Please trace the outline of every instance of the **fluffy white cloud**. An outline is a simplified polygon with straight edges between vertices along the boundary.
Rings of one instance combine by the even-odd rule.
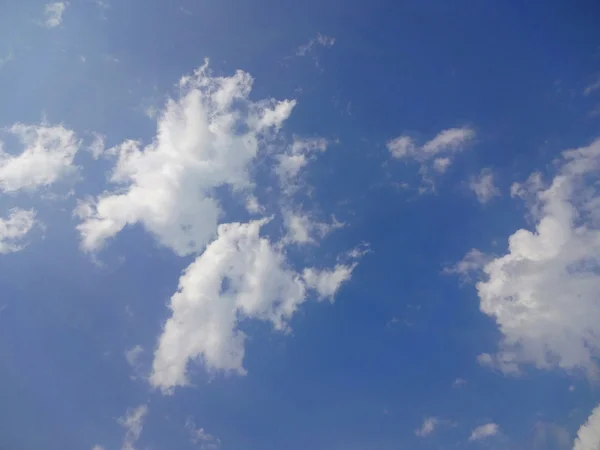
[[[574,442],[573,450],[596,450],[600,449],[600,405],[592,411],[592,412],[585,424],[580,427],[578,431],[577,436]]]
[[[0,218],[0,254],[4,254],[16,252],[23,248],[22,240],[33,227],[35,224],[35,212],[32,210],[15,209],[10,210],[8,218]]]
[[[400,136],[396,138],[391,140],[387,142],[387,147],[393,157],[398,159],[408,157],[415,157],[418,153],[418,148],[411,137],[407,136]]]
[[[494,177],[492,171],[489,169],[482,169],[480,173],[477,177],[472,177],[469,182],[469,187],[475,194],[479,202],[483,204],[487,203],[493,198],[500,195],[500,191],[494,184]]]
[[[245,373],[243,365],[245,335],[237,326],[243,319],[257,319],[270,322],[276,330],[287,331],[287,322],[307,296],[306,288],[313,288],[323,298],[332,296],[349,276],[352,268],[343,265],[330,272],[311,269],[303,274],[307,279],[287,266],[282,250],[274,246],[258,233],[265,220],[245,224],[235,223],[220,225],[217,239],[208,245],[205,251],[188,267],[180,278],[179,289],[171,298],[172,317],[168,319],[154,356],[153,369],[150,379],[152,384],[166,391],[187,384],[186,368],[190,360],[201,359],[206,368]]]
[[[80,146],[80,142],[73,131],[67,129],[61,125],[51,126],[46,124],[36,125],[14,124],[8,131],[19,139],[24,148],[20,154],[14,155],[5,151],[0,142],[0,190],[7,192],[12,192],[23,189],[31,190],[43,186],[48,186],[73,173],[76,169],[72,162]]]
[[[415,434],[420,437],[424,437],[428,436],[433,433],[435,429],[440,422],[436,417],[428,417],[425,418],[421,427],[415,431]]]
[[[531,363],[542,369],[558,367],[568,370],[582,369],[592,373],[598,372],[595,360],[600,354],[600,305],[597,298],[600,287],[600,200],[598,180],[600,173],[600,139],[588,146],[563,152],[558,172],[548,187],[544,186],[538,174],[531,177],[525,185],[513,189],[514,194],[528,198],[529,214],[535,221],[535,230],[520,229],[509,238],[508,253],[483,264],[484,279],[477,284],[481,311],[495,319],[503,336],[499,353],[495,355],[479,355],[480,363],[493,366],[505,372],[517,372],[519,363]]]
[[[320,269],[310,268],[304,269],[302,277],[307,287],[316,291],[316,292],[321,299],[327,299],[332,300],[342,284],[350,279],[352,272],[355,268],[355,264],[348,265],[338,264],[332,269]]]
[[[82,247],[90,252],[99,249],[106,239],[113,237],[127,225],[140,223],[162,243],[180,255],[198,253],[214,237],[222,208],[214,195],[214,188],[228,186],[238,192],[250,189],[249,166],[257,156],[260,142],[276,131],[289,116],[296,102],[267,100],[253,102],[248,99],[252,83],[251,75],[240,71],[229,77],[211,77],[206,63],[191,76],[183,77],[180,83],[181,95],[177,100],[169,100],[159,119],[156,138],[144,148],[138,141],[128,141],[109,151],[116,155],[118,159],[110,180],[120,186],[113,192],[107,192],[89,202],[78,211],[86,213],[78,228],[82,236]]]
[[[61,24],[63,19],[63,15],[69,3],[65,1],[60,1],[62,2],[57,2],[46,4],[44,10],[44,20],[43,24],[48,28],[53,28],[57,27]]]
[[[111,149],[96,152],[117,158],[109,181],[119,186],[112,191],[79,202],[74,214],[82,220],[78,226],[84,250],[95,251],[127,225],[140,224],[162,244],[181,256],[196,255],[196,259],[185,270],[179,279],[179,289],[171,298],[171,317],[167,320],[154,353],[150,383],[166,392],[187,383],[187,366],[192,361],[199,360],[206,369],[245,373],[243,365],[245,334],[238,328],[241,321],[253,318],[271,323],[276,330],[287,331],[289,320],[296,310],[311,294],[321,300],[332,300],[342,283],[349,279],[355,264],[339,264],[330,269],[292,269],[286,261],[285,246],[291,243],[305,243],[342,225],[337,222],[326,224],[311,221],[305,213],[296,213],[289,197],[285,197],[283,217],[287,233],[276,245],[260,234],[261,227],[271,219],[218,225],[222,215],[217,189],[225,187],[245,201],[247,210],[253,214],[265,212],[254,193],[253,168],[261,149],[269,149],[265,160],[275,162],[275,172],[286,186],[293,183],[314,152],[324,151],[329,143],[324,139],[296,139],[278,156],[269,144],[290,114],[296,102],[267,100],[255,102],[248,99],[253,79],[241,70],[230,77],[212,77],[206,63],[191,76],[183,77],[180,82],[181,93],[178,98],[169,100],[159,117],[156,137],[145,147],[138,141],[127,141]],[[134,348],[127,359],[136,360],[140,351]]]
[[[491,437],[495,435],[499,432],[499,426],[494,423],[489,423],[477,427],[473,429],[468,441],[475,441],[485,439]]]
[[[475,131],[468,127],[453,128],[442,131],[432,139],[421,146],[417,145],[411,137],[403,135],[393,139],[387,142],[387,148],[394,159],[413,159],[421,164],[419,172],[425,184],[433,186],[433,181],[430,176],[431,172],[443,173],[449,168],[453,161],[455,154],[463,150],[475,137]]]
[[[148,411],[148,407],[145,405],[141,405],[136,408],[128,410],[125,417],[119,419],[119,423],[125,428],[126,434],[122,446],[122,450],[135,450],[135,445],[140,436],[143,429],[143,422]]]

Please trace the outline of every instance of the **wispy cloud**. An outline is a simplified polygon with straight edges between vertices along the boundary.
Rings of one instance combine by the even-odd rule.
[[[500,192],[494,183],[494,176],[491,169],[486,168],[481,170],[480,175],[471,177],[469,183],[469,187],[475,194],[479,202],[483,204],[487,203],[494,197],[500,196]]]
[[[44,18],[43,25],[49,28],[55,28],[59,26],[62,22],[64,13],[69,3],[65,1],[60,1],[62,2],[57,2],[46,4],[44,10]]]
[[[424,192],[434,189],[435,185],[434,183],[433,174],[443,174],[451,165],[456,154],[464,149],[475,138],[475,131],[468,127],[462,127],[460,128],[452,128],[441,131],[432,139],[422,145],[418,145],[412,137],[406,135],[402,135],[388,141],[386,145],[392,157],[396,159],[410,159],[419,162],[421,165],[419,171],[424,184],[420,191]]]
[[[483,425],[479,426],[472,430],[472,432],[469,438],[469,441],[476,441],[485,439],[491,437],[495,435],[499,432],[499,426],[495,423],[488,423]]]
[[[598,90],[600,90],[600,78],[598,78],[597,81],[596,81],[585,87],[583,94],[586,96],[587,96]]]
[[[0,57],[0,70],[8,63],[12,61],[14,58],[12,51],[10,52],[9,52],[5,55],[6,56]]]
[[[215,450],[219,448],[221,444],[221,442],[219,438],[212,435],[205,431],[205,429],[200,427],[196,427],[196,425],[192,419],[188,418],[186,421],[185,427],[187,428],[190,434],[190,438],[192,443],[197,444],[201,450]]]
[[[435,431],[436,427],[440,424],[440,420],[435,417],[428,417],[424,419],[422,426],[419,429],[415,430],[415,434],[420,437],[425,437],[431,435]]]
[[[128,410],[125,417],[119,419],[119,423],[125,428],[126,432],[122,446],[122,450],[135,450],[135,445],[140,436],[143,429],[143,422],[148,411],[148,407],[145,405],[141,405],[136,408]]]
[[[305,56],[311,53],[316,47],[329,48],[333,47],[335,43],[335,38],[318,33],[316,37],[311,39],[306,43],[299,46],[296,51],[296,56]]]

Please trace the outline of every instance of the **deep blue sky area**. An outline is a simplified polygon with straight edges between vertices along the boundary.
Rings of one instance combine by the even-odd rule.
[[[597,450],[600,446],[598,367],[600,352],[600,142],[600,42],[600,4],[594,1],[338,0],[72,0],[66,1],[4,0],[0,10],[0,450],[158,450],[162,449],[243,450],[371,450],[426,449]],[[252,76],[252,85],[233,85],[237,70]],[[584,148],[574,159],[580,169],[568,164],[563,151]],[[183,235],[196,249],[184,252],[173,239]],[[269,221],[254,238],[249,230],[261,217]],[[275,106],[285,99],[295,101],[281,117]],[[514,237],[519,229],[531,231],[531,242]],[[135,155],[121,144],[137,140]],[[234,348],[243,350],[243,359],[232,362]],[[274,123],[261,125],[272,112]]]

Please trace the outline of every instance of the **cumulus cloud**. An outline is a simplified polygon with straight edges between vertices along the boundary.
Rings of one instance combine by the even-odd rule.
[[[523,185],[512,190],[515,195],[528,198],[528,214],[535,222],[534,230],[520,229],[509,237],[507,254],[492,259],[483,265],[483,279],[477,285],[481,311],[495,319],[503,336],[497,355],[484,354],[479,357],[480,363],[494,367],[508,373],[517,373],[519,364],[530,363],[543,370],[558,367],[566,370],[585,369],[590,375],[598,373],[595,359],[600,353],[600,306],[597,295],[600,289],[600,200],[598,180],[600,172],[600,140],[596,140],[588,146],[563,152],[554,179],[546,186],[536,174]]]
[[[248,100],[253,80],[249,74],[239,71],[229,77],[213,77],[206,63],[191,75],[180,79],[180,96],[169,100],[157,120],[157,136],[147,145],[130,140],[102,152],[103,156],[116,158],[109,181],[116,186],[96,197],[80,200],[73,214],[81,220],[78,226],[83,250],[94,252],[128,225],[140,224],[162,244],[180,256],[194,255],[195,259],[184,271],[179,280],[179,287],[170,300],[171,316],[166,322],[154,353],[149,382],[165,392],[188,383],[187,368],[190,362],[198,361],[208,370],[245,374],[243,363],[245,336],[238,325],[245,320],[260,320],[270,323],[275,330],[287,332],[289,320],[300,305],[310,297],[331,301],[343,283],[349,279],[356,263],[354,257],[349,264],[338,264],[332,268],[292,268],[286,258],[286,246],[292,243],[307,243],[342,225],[335,220],[330,224],[316,222],[293,206],[290,196],[284,196],[284,208],[282,212],[286,234],[277,241],[260,235],[261,229],[272,218],[265,218],[243,223],[221,223],[224,216],[218,193],[223,187],[244,201],[248,212],[254,214],[265,213],[256,195],[253,174],[258,160],[274,162],[274,170],[285,187],[293,184],[313,153],[324,151],[329,143],[324,139],[296,139],[279,155],[274,145],[278,132],[294,107],[296,101]],[[130,360],[140,353],[134,348]]]
[[[489,423],[477,427],[473,429],[468,441],[476,441],[486,439],[495,435],[499,432],[499,426],[494,423]]]
[[[215,236],[217,225],[222,212],[220,203],[213,194],[217,187],[227,186],[238,192],[250,189],[249,166],[257,156],[260,142],[276,131],[289,116],[295,104],[294,100],[265,100],[254,102],[248,99],[253,80],[249,74],[239,71],[230,77],[211,77],[206,63],[191,76],[183,77],[180,83],[181,93],[180,98],[169,100],[158,121],[156,138],[145,147],[138,141],[127,141],[109,151],[118,158],[110,180],[118,186],[113,192],[107,192],[87,202],[87,214],[78,228],[82,237],[82,245],[85,250],[92,251],[98,250],[106,240],[116,235],[127,225],[138,223],[155,236],[160,243],[182,255],[197,253]]]
[[[440,422],[436,417],[428,417],[425,418],[421,427],[415,431],[415,434],[420,437],[424,437],[428,436],[433,433],[436,428]]]
[[[479,202],[483,204],[487,203],[493,198],[500,195],[500,191],[494,184],[494,177],[492,171],[486,168],[487,169],[482,169],[479,175],[470,179],[469,183],[469,187],[475,194]]]
[[[32,210],[15,209],[10,210],[8,218],[0,218],[0,254],[4,254],[16,252],[23,248],[23,238],[28,234],[35,224],[35,212]]]
[[[36,125],[15,124],[7,131],[17,137],[24,149],[20,154],[14,155],[5,151],[0,142],[0,189],[4,192],[13,192],[23,189],[32,190],[42,186],[48,186],[73,173],[77,169],[73,164],[73,160],[80,146],[80,142],[73,131],[67,129],[61,125],[51,126],[46,124]]]
[[[119,422],[126,432],[121,449],[123,450],[135,450],[135,446],[140,436],[143,429],[143,422],[148,411],[148,407],[145,405],[141,405],[136,408],[128,410],[125,417],[119,419]]]
[[[335,295],[342,284],[349,280],[356,265],[354,264],[348,265],[338,264],[332,269],[320,269],[310,268],[304,269],[302,277],[307,287],[314,290],[321,299],[328,299],[332,301]]]
[[[45,27],[50,28],[55,28],[59,26],[62,22],[64,13],[69,3],[65,1],[57,2],[50,3],[45,5],[44,10],[44,19],[43,23]]]
[[[600,405],[592,411],[592,412],[585,424],[582,425],[579,429],[573,446],[573,450],[598,450],[600,447]]]
[[[234,223],[220,225],[217,238],[206,249],[185,271],[179,280],[179,289],[171,299],[172,316],[168,319],[154,356],[153,369],[150,379],[152,384],[166,391],[187,384],[186,367],[191,360],[200,359],[208,369],[216,369],[245,374],[243,363],[245,334],[237,328],[241,320],[252,318],[270,322],[276,330],[284,331],[288,329],[287,322],[307,296],[307,289],[314,289],[321,298],[331,298],[351,273],[353,267],[339,266],[331,271],[325,270],[308,269],[301,275],[287,266],[284,254],[266,238],[260,236],[259,231],[266,220],[258,220],[246,224]]]
[[[454,156],[465,148],[475,137],[475,131],[468,127],[453,128],[442,131],[432,139],[423,145],[419,145],[409,136],[403,135],[395,138],[387,142],[387,148],[394,159],[410,159],[420,163],[420,168],[419,172],[425,185],[434,186],[431,172],[444,173],[451,166]]]

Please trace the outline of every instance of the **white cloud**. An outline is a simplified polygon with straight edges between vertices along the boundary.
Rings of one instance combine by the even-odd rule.
[[[437,172],[442,174],[446,172],[450,165],[451,165],[452,161],[449,157],[446,157],[442,158],[438,158],[434,159],[433,165],[433,169]]]
[[[592,412],[585,424],[580,427],[578,431],[577,436],[574,442],[573,450],[598,450],[600,447],[600,405],[592,411]]]
[[[472,430],[472,432],[469,438],[469,441],[475,441],[485,439],[493,436],[497,434],[499,430],[499,426],[494,423],[489,423],[484,425],[479,426]]]
[[[600,167],[600,139],[588,146],[563,152],[558,172],[547,188],[536,176],[530,179],[525,190],[515,189],[517,195],[525,194],[530,197],[529,214],[535,222],[535,230],[520,229],[509,238],[507,253],[486,263],[483,267],[484,280],[477,283],[481,311],[495,319],[503,336],[499,353],[495,355],[484,354],[479,357],[479,362],[507,372],[517,373],[519,364],[530,363],[541,369],[560,368],[567,370],[582,369],[593,375],[597,373],[596,359],[600,354],[600,305],[597,300],[600,289],[600,198],[598,190]]]
[[[469,187],[475,194],[479,202],[483,204],[487,203],[493,198],[500,195],[500,191],[494,184],[494,179],[492,171],[489,169],[482,169],[480,173],[477,177],[472,177],[469,182]]]
[[[190,433],[192,443],[196,444],[203,450],[215,450],[219,448],[221,443],[220,439],[210,434],[203,429],[205,428],[197,428],[194,422],[191,418],[188,418],[185,425]]]
[[[314,153],[326,151],[329,144],[328,140],[321,138],[316,138],[306,139],[295,137],[292,144],[285,153],[276,156],[277,162],[274,169],[275,173],[279,178],[282,187],[288,193],[292,193],[298,188],[297,183],[297,179],[302,169],[306,167],[313,157]]]
[[[89,145],[88,149],[93,159],[98,160],[105,152],[105,136],[95,133],[94,134],[94,139],[90,145]]]
[[[96,5],[101,9],[106,10],[106,9],[110,9],[111,6],[109,2],[105,0],[95,0]]]
[[[224,186],[245,202],[247,210],[253,214],[263,213],[264,209],[255,195],[252,174],[260,150],[264,150],[268,159],[276,162],[280,177],[291,184],[314,152],[324,151],[329,143],[324,139],[295,139],[285,151],[285,156],[297,156],[301,162],[296,168],[284,167],[270,144],[295,105],[295,101],[249,101],[252,78],[240,70],[230,77],[211,77],[206,63],[191,76],[183,77],[180,82],[181,93],[177,99],[171,99],[159,116],[157,136],[146,146],[131,140],[103,152],[105,156],[113,155],[117,159],[109,181],[118,187],[97,197],[80,200],[73,214],[82,220],[78,226],[84,251],[95,251],[127,225],[140,224],[162,244],[181,256],[195,255],[196,259],[184,271],[180,278],[178,291],[171,297],[171,317],[167,320],[155,350],[149,382],[165,392],[187,384],[187,367],[190,362],[198,360],[208,370],[245,374],[243,363],[245,336],[239,327],[240,322],[251,319],[266,321],[279,331],[287,331],[289,320],[300,305],[311,295],[321,300],[332,300],[341,285],[350,278],[355,263],[337,265],[330,269],[292,269],[286,260],[285,246],[293,241],[308,241],[342,225],[334,220],[331,225],[303,219],[293,205],[285,198],[284,218],[292,232],[275,244],[260,235],[261,227],[271,219],[217,225],[223,216],[216,190]]]
[[[318,33],[316,37],[311,39],[305,44],[299,46],[296,52],[296,56],[305,56],[312,52],[315,46],[320,46],[324,48],[331,48],[335,43],[335,38]]]
[[[0,143],[0,190],[7,192],[12,192],[23,189],[32,190],[41,186],[48,186],[73,173],[77,169],[73,164],[73,158],[81,145],[74,132],[65,128],[61,125],[51,126],[45,124],[35,125],[16,124],[7,130],[17,137],[25,149],[19,154],[15,155],[5,152]]]
[[[477,362],[482,366],[494,370],[498,370],[507,375],[519,375],[521,372],[518,365],[515,361],[515,356],[514,352],[507,351],[495,355],[491,355],[488,353],[482,353],[477,356]]]
[[[464,386],[468,383],[467,382],[465,379],[461,378],[456,378],[454,382],[453,383],[453,387],[457,388],[460,387]]]
[[[332,301],[334,297],[341,285],[350,279],[352,272],[355,268],[355,264],[349,265],[338,264],[332,269],[326,269],[320,270],[313,268],[308,268],[303,271],[303,279],[307,287],[315,290],[321,299],[328,299]]]
[[[135,450],[135,445],[140,436],[143,429],[143,422],[148,411],[148,407],[145,405],[141,405],[136,408],[128,410],[125,417],[119,419],[119,423],[125,428],[126,432],[121,449],[123,450]]]
[[[426,417],[421,427],[415,431],[415,434],[420,437],[424,437],[428,436],[434,432],[435,428],[439,425],[440,421],[435,417]]]
[[[429,174],[433,171],[441,174],[447,171],[453,161],[455,154],[463,150],[475,137],[475,131],[468,127],[454,128],[441,131],[432,139],[421,146],[417,145],[410,136],[402,135],[387,142],[387,148],[394,159],[411,159],[420,163],[420,168],[419,172],[422,177],[423,182],[431,187],[435,184]],[[427,188],[423,188],[422,191],[427,191]]]
[[[43,24],[48,28],[55,28],[59,26],[62,22],[64,13],[69,3],[65,1],[60,1],[62,2],[57,2],[46,4],[44,10],[44,20]]]
[[[183,77],[180,83],[182,92],[179,98],[170,100],[158,120],[158,130],[156,138],[144,148],[138,141],[127,141],[109,151],[116,155],[118,159],[110,180],[119,186],[114,192],[106,192],[88,203],[88,215],[78,227],[82,237],[82,245],[85,250],[97,251],[107,239],[117,235],[126,225],[141,224],[163,244],[182,256],[197,253],[214,237],[221,212],[220,202],[213,196],[214,189],[221,186],[231,186],[235,192],[249,191],[252,187],[248,168],[259,152],[259,144],[279,128],[290,114],[296,102],[267,100],[253,102],[248,99],[252,83],[250,75],[241,71],[230,77],[211,77],[206,63],[191,76]]]
[[[95,445],[92,449],[93,450],[104,450],[104,447],[103,447],[99,445]]]
[[[398,159],[406,157],[414,157],[417,153],[418,149],[414,142],[412,138],[408,136],[400,136],[396,138],[391,140],[387,142],[387,147],[393,157]]]
[[[471,274],[481,270],[492,258],[477,249],[471,249],[464,257],[461,261],[452,266],[444,268],[444,273],[449,274],[458,274],[463,282],[471,281]]]
[[[145,350],[139,345],[137,345],[126,351],[125,356],[128,363],[131,367],[135,368],[138,366],[139,358],[143,352]]]
[[[334,218],[331,224],[315,221],[307,214],[300,212],[294,212],[290,210],[283,210],[284,225],[286,229],[286,234],[283,240],[284,243],[307,244],[313,244],[317,243],[316,237],[322,238],[332,231],[344,227],[343,223],[339,222]]]
[[[299,306],[306,300],[307,288],[315,289],[321,297],[331,297],[349,276],[352,268],[338,265],[333,271],[319,271],[312,269],[305,273],[306,280],[298,273],[287,267],[284,254],[267,239],[260,236],[259,231],[265,220],[244,224],[232,223],[219,226],[218,237],[206,249],[184,272],[180,279],[178,292],[171,297],[172,316],[167,322],[155,353],[150,383],[166,391],[187,384],[186,368],[190,360],[200,359],[206,368],[246,374],[243,365],[245,334],[236,327],[240,321],[251,318],[270,322],[276,330],[284,331],[288,329],[287,323]]]
[[[24,245],[22,241],[27,234],[32,229],[35,224],[35,212],[32,210],[15,209],[10,210],[8,218],[0,218],[0,254],[4,254],[16,252],[22,249]]]
[[[474,138],[475,134],[473,130],[464,126],[463,128],[454,128],[445,130],[440,133],[422,147],[422,151],[429,157],[442,153],[451,153],[459,151],[464,147],[464,145]]]
[[[533,172],[524,183],[514,182],[511,186],[510,193],[512,198],[518,197],[525,200],[536,196],[537,192],[543,189],[544,186],[541,173],[539,172]]]

